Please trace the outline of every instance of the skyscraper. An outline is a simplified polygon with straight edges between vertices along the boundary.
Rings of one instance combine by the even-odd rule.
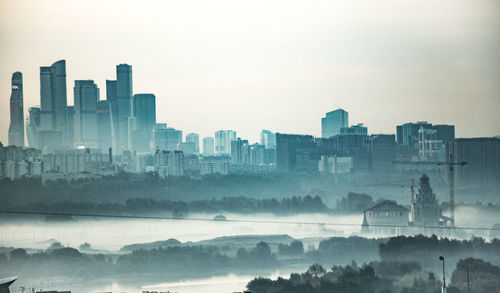
[[[118,145],[119,137],[117,118],[118,114],[117,105],[117,80],[106,80],[106,99],[109,103],[109,108],[111,120],[111,128],[112,126],[111,133],[112,145],[113,149],[118,150],[117,145]]]
[[[102,150],[107,150],[111,147],[113,147],[112,140],[112,126],[111,115],[110,111],[111,103],[107,100],[102,100],[97,103],[97,121],[98,129],[97,133],[98,141],[98,148]]]
[[[41,85],[40,89],[41,101],[41,125],[40,129],[42,133],[40,135],[42,145],[41,147],[47,146],[68,145],[67,131],[68,127],[67,102],[66,73],[66,63],[64,59],[56,62],[49,67],[40,67],[40,79]]]
[[[195,133],[190,133],[186,135],[186,142],[189,143],[193,143],[194,145],[196,155],[197,154],[199,154],[199,135]]]
[[[133,112],[135,120],[135,130],[132,131],[133,135],[132,140],[132,149],[139,152],[149,152],[150,148],[150,143],[152,135],[152,128],[156,123],[156,114],[155,95],[151,94],[135,94],[133,100]]]
[[[131,65],[121,64],[116,66],[116,73],[117,77],[116,86],[117,110],[117,145],[118,151],[131,150],[129,134],[132,132],[129,130],[130,120],[133,116],[133,110],[132,69]]]
[[[213,156],[214,154],[214,138],[212,137],[205,137],[203,140],[203,155],[208,156]]]
[[[275,149],[276,147],[276,133],[274,133],[268,130],[262,130],[261,133],[261,145],[263,145],[268,149]]]
[[[40,148],[39,130],[40,126],[41,114],[40,107],[31,107],[28,111],[28,115],[26,123],[26,128],[28,145],[33,148]]]
[[[99,99],[99,89],[93,80],[76,80],[74,88],[74,103],[75,111],[74,128],[75,146],[84,146],[88,148],[98,148],[97,129],[97,103]]]
[[[68,115],[68,143],[70,146],[74,146],[75,144],[75,134],[74,136],[75,128],[75,107],[73,106],[69,106],[67,107]]]
[[[219,155],[220,154],[231,154],[231,142],[235,140],[236,140],[236,132],[232,130],[220,130],[215,133],[215,154]]]
[[[348,127],[348,112],[342,109],[339,109],[326,113],[325,117],[321,118],[322,136],[324,138],[329,138],[336,135],[340,134],[340,130],[344,127]]]
[[[11,87],[12,91],[10,99],[10,124],[8,133],[8,137],[9,145],[12,145],[24,147],[24,123],[23,100],[23,95],[22,72],[15,72],[12,76],[12,82]]]

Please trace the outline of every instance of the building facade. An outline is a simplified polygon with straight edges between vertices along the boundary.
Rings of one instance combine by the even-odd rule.
[[[205,137],[203,140],[203,155],[206,156],[213,156],[215,152],[214,151],[214,138],[212,137]]]
[[[25,137],[24,124],[23,91],[22,72],[16,72],[12,75],[11,86],[10,109],[10,123],[8,133],[8,141],[9,145],[13,145],[17,146],[24,147],[24,135]]]
[[[195,153],[198,154],[200,153],[199,146],[199,135],[196,133],[190,133],[186,135],[186,143],[193,143],[194,145]]]
[[[446,145],[446,158],[455,162],[466,162],[465,166],[457,166],[454,168],[455,176],[455,183],[459,186],[464,186],[468,185],[477,186],[492,185],[496,186],[500,185],[500,138],[463,138],[450,141]]]
[[[336,135],[340,134],[341,128],[348,127],[348,112],[342,109],[338,109],[327,113],[321,120],[322,138],[329,138]]]
[[[41,112],[40,139],[41,147],[64,146],[69,145],[68,136],[67,91],[66,82],[66,60],[60,60],[48,67],[40,67],[40,81],[41,85],[40,90],[41,100],[40,98]]]
[[[131,123],[130,121],[133,116],[133,99],[132,76],[132,67],[127,64],[121,64],[116,66],[116,74],[117,78],[116,83],[116,124],[117,132],[116,130],[117,151],[120,153],[126,150],[131,150],[130,139],[131,130],[129,127]],[[115,90],[111,88],[110,91]]]
[[[74,118],[74,147],[98,148],[98,132],[97,109],[97,104],[99,100],[99,89],[93,80],[76,80],[74,88],[74,109],[75,113]]]

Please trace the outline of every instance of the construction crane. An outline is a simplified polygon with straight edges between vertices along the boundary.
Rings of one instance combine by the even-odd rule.
[[[455,222],[455,210],[454,187],[454,174],[455,166],[463,166],[467,164],[466,162],[455,162],[452,155],[450,153],[450,157],[448,161],[399,161],[397,160],[392,163],[397,164],[402,164],[402,165],[406,164],[429,165],[449,166],[449,180],[450,202],[450,217],[452,220],[452,226]],[[413,194],[413,189],[412,192]]]

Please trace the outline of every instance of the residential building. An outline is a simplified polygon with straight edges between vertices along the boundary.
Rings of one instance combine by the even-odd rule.
[[[268,130],[262,130],[261,135],[261,145],[263,145],[268,149],[275,149],[276,147],[276,133],[274,133]]]
[[[231,130],[220,130],[215,133],[215,154],[218,155],[228,154],[229,156],[231,153],[231,142],[235,140],[236,140],[236,132]]]
[[[195,153],[198,154],[200,153],[199,146],[199,135],[195,133],[190,133],[186,135],[186,143],[193,143],[195,148]]]
[[[203,155],[206,156],[213,156],[214,154],[214,138],[212,137],[205,137],[203,140]]]

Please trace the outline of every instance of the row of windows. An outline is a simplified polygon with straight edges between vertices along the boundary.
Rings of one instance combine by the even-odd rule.
[[[368,212],[368,216],[374,217],[378,217],[399,216],[407,216],[407,212],[399,211],[388,211],[386,212]]]

